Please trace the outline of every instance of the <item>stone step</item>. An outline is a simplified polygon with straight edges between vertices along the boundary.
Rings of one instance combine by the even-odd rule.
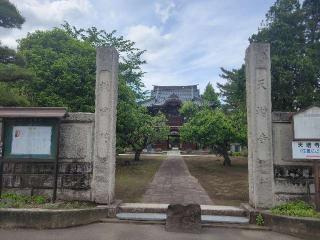
[[[245,217],[233,216],[226,216],[208,215],[202,215],[201,217],[202,223],[220,223],[237,224],[249,224],[249,219]]]
[[[168,204],[155,204],[135,203],[124,203],[119,206],[119,212],[122,213],[166,213],[168,206]],[[237,207],[231,206],[209,205],[201,205],[201,211],[202,215],[208,215],[229,216],[237,216],[241,217],[242,216],[246,216],[246,212],[244,209]]]
[[[122,212],[124,213],[117,213],[116,217],[121,220],[144,221],[150,221],[154,222],[158,221],[162,221],[162,222],[166,220],[166,214],[162,213],[126,213]],[[226,216],[206,215],[202,215],[201,218],[202,219],[202,223],[215,223],[236,224],[249,224],[249,219],[245,217],[231,216]]]

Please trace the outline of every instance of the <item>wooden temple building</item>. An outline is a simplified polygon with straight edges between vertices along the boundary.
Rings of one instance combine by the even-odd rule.
[[[142,103],[143,106],[147,107],[150,112],[154,114],[161,112],[165,114],[167,118],[167,123],[170,128],[170,133],[167,140],[162,142],[155,143],[153,146],[154,149],[160,149],[165,150],[167,149],[178,148],[183,150],[188,149],[195,149],[197,145],[189,143],[181,142],[180,139],[179,129],[184,123],[184,119],[179,112],[179,108],[187,101],[191,101],[197,104],[202,104],[202,100],[197,85],[189,85],[187,86],[155,86],[151,92],[151,97],[147,100]]]

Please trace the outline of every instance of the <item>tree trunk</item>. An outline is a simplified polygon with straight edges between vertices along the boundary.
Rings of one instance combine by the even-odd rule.
[[[135,152],[134,161],[140,161],[140,157],[142,150],[136,150]]]
[[[230,167],[231,165],[231,160],[227,151],[225,150],[222,155],[223,155],[224,160],[223,165],[223,166],[227,166]]]

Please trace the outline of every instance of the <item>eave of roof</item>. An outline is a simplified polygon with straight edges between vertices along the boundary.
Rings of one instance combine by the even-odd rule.
[[[165,88],[169,89],[182,88],[194,88],[198,86],[198,84],[194,85],[182,85],[178,86],[178,85],[173,86],[171,85],[166,86],[160,85],[162,86],[157,85],[153,85],[154,88],[165,89]]]
[[[0,117],[3,118],[63,118],[67,116],[67,112],[66,108],[60,107],[0,107]]]

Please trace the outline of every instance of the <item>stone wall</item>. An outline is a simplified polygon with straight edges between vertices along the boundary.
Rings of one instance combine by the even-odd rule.
[[[273,193],[274,191],[274,205],[293,199],[302,199],[308,201],[314,198],[313,169],[311,160],[305,160],[301,161],[292,159],[292,147],[291,145],[293,138],[292,124],[291,119],[292,113],[286,112],[273,112],[272,117],[273,146],[274,180]]]
[[[92,193],[91,188],[93,169],[93,152],[94,130],[95,121],[94,114],[90,113],[69,113],[68,117],[62,120],[60,130],[60,134],[59,157],[57,198],[71,200],[92,200]],[[33,162],[31,163],[26,161],[14,162],[9,161],[3,164],[3,180],[2,185],[4,191],[17,192],[27,194],[43,194],[51,197],[53,193],[54,179],[54,162]]]

